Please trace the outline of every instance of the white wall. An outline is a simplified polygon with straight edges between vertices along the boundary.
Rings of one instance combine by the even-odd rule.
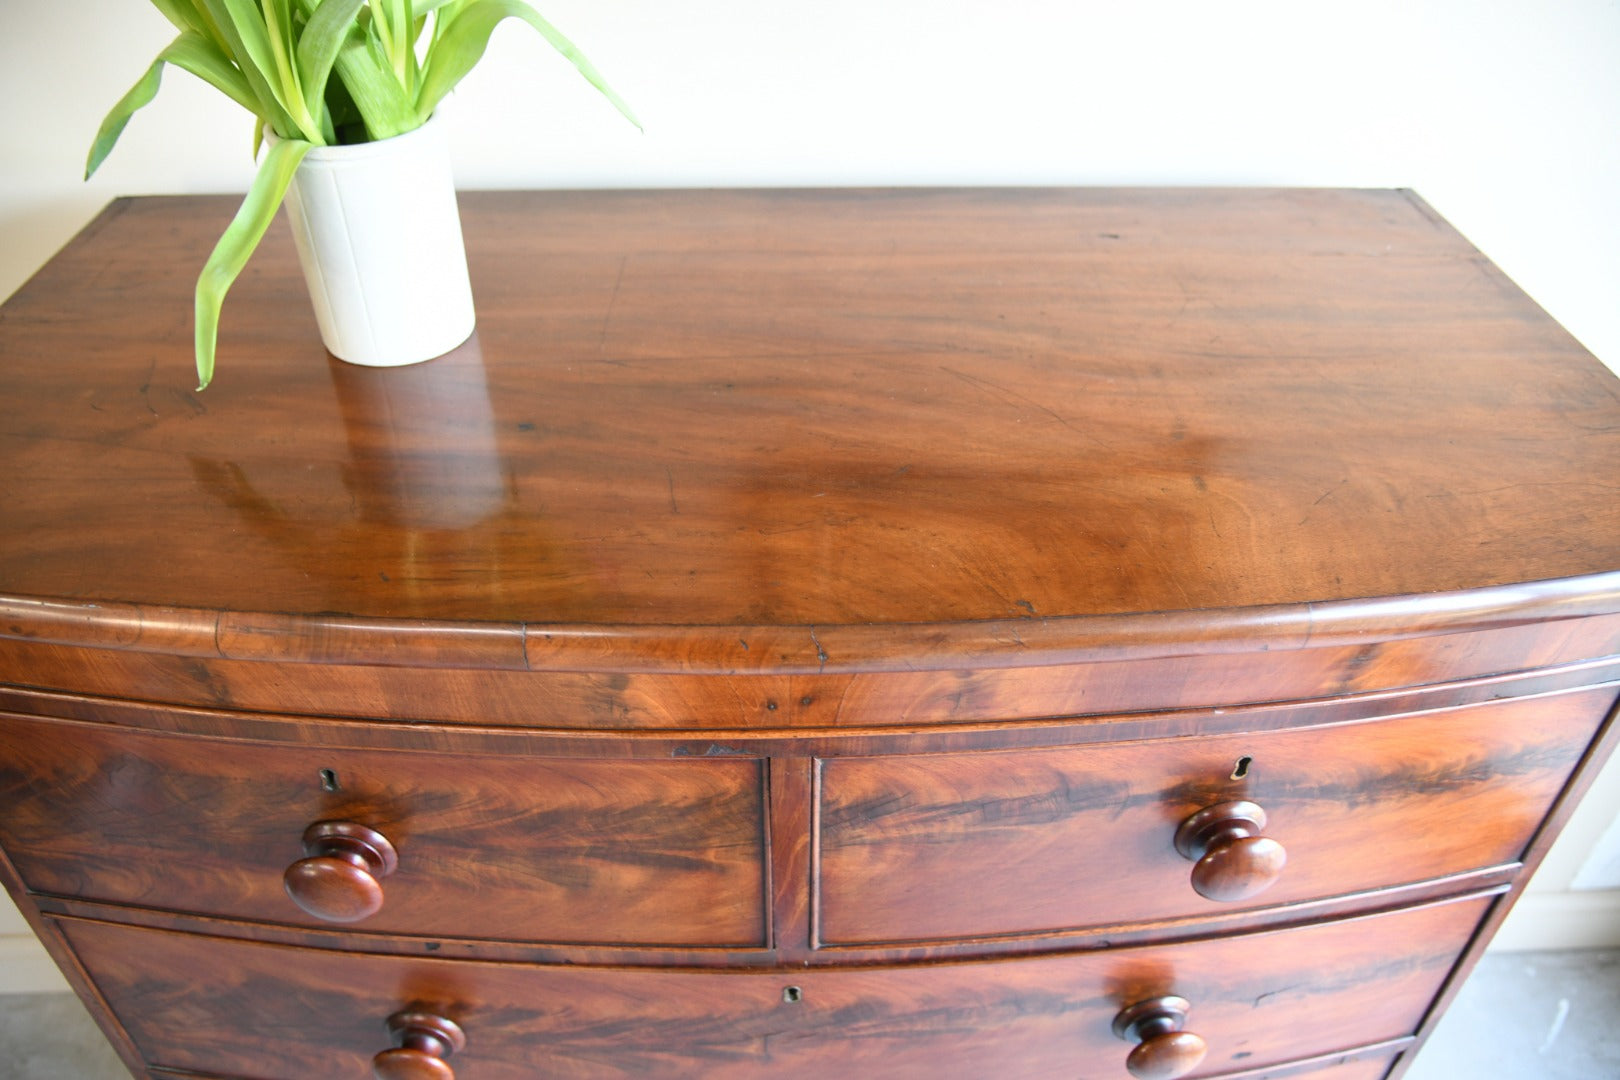
[[[1414,187],[1609,365],[1620,368],[1620,0],[928,0],[619,0],[537,0],[537,6],[586,51],[639,113],[648,131],[639,136],[523,26],[504,26],[484,62],[447,107],[462,187],[922,184],[1257,184]],[[84,153],[102,115],[170,36],[167,22],[140,0],[4,0],[6,30],[0,46],[0,297],[10,293],[108,199],[120,193],[243,191],[251,174],[249,122],[227,101],[182,72],[171,72],[157,101],[133,121],[114,155],[92,183],[80,183]],[[1548,873],[1544,891],[1561,892],[1620,805],[1620,770],[1613,770]],[[1596,920],[1620,941],[1620,906],[1608,905]],[[1547,920],[1527,906],[1508,938]]]
[[[489,54],[449,106],[463,187],[529,186],[968,183],[1412,185],[1603,358],[1620,364],[1620,71],[1620,4],[1612,0],[1155,0],[821,0],[817,4],[742,0],[536,0],[591,56],[640,113],[648,132],[638,136],[524,26],[500,29]],[[248,125],[233,105],[183,72],[171,72],[157,101],[132,123],[119,149],[91,184],[79,183],[84,153],[102,115],[170,36],[168,24],[141,0],[4,0],[7,30],[0,43],[0,296],[9,292],[104,201],[120,193],[242,190],[250,174]]]

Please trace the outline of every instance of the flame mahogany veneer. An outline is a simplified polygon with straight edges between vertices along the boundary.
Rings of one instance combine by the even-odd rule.
[[[135,1075],[163,1078],[861,1077],[1387,1080],[1402,1074],[1609,752],[1620,657],[1620,383],[1419,199],[1399,190],[1001,190],[469,193],[462,198],[480,330],[455,353],[411,369],[358,370],[323,355],[288,236],[273,229],[227,304],[215,385],[191,391],[190,289],[233,201],[208,197],[119,199],[0,310],[0,877]]]

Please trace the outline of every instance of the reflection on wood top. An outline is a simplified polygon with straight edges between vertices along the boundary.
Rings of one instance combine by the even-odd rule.
[[[193,393],[189,299],[197,270],[235,205],[230,197],[119,200],[0,310],[0,635],[239,655],[364,659],[420,643],[463,664],[522,667],[545,648],[606,657],[679,653],[712,667],[759,667],[752,640],[791,666],[921,662],[932,651],[1038,660],[1135,640],[1160,651],[1258,636],[1280,647],[1345,635],[1620,609],[1620,383],[1417,197],[1401,191],[1015,190],[469,193],[461,197],[480,329],[458,352],[418,367],[379,371],[344,366],[324,354],[284,226],[274,227],[226,302],[216,383]]]

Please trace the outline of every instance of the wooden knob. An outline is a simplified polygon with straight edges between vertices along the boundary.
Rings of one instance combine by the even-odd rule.
[[[381,834],[365,826],[346,821],[323,821],[311,825],[302,836],[305,858],[292,864],[283,875],[287,894],[306,913],[328,922],[349,923],[367,918],[381,909],[384,898],[380,880],[393,872],[399,862],[393,845]]]
[[[1191,876],[1192,887],[1201,895],[1213,901],[1232,902],[1244,900],[1263,892],[1277,880],[1286,864],[1287,854],[1280,842],[1260,834],[1268,821],[1265,811],[1254,802],[1232,801],[1208,807],[1187,818],[1177,830],[1174,841],[1177,851],[1196,863]]]
[[[378,1053],[373,1059],[373,1073],[377,1080],[454,1080],[454,1071],[445,1059],[466,1047],[466,1037],[461,1028],[449,1019],[419,1010],[405,1010],[388,1017],[387,1026],[395,1044],[393,1048]]]
[[[1206,1055],[1207,1045],[1200,1036],[1183,1030],[1190,1003],[1181,997],[1165,996],[1139,1002],[1128,1007],[1116,1016],[1112,1026],[1115,1034],[1126,1041],[1139,1043],[1127,1056],[1126,1067],[1130,1074],[1140,1080],[1176,1080],[1197,1068]]]

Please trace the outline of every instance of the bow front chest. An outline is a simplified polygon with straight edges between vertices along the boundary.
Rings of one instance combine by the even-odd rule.
[[[1620,383],[1419,199],[1402,191],[922,190],[465,194],[462,201],[480,329],[456,352],[416,367],[356,369],[323,353],[289,237],[276,226],[227,301],[214,385],[192,391],[190,290],[231,200],[151,197],[116,201],[0,311],[0,876],[133,1073],[144,1078],[507,1080],[548,1077],[1380,1080],[1401,1075],[1603,759],[1620,667]]]

